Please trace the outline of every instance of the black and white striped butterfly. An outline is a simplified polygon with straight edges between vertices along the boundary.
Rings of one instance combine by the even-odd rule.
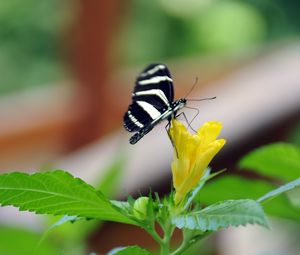
[[[138,76],[136,82],[132,96],[132,102],[124,116],[124,127],[130,132],[136,132],[129,140],[130,144],[135,144],[146,134],[153,129],[154,126],[163,120],[167,119],[170,121],[172,117],[175,117],[177,111],[185,106],[187,101],[184,97],[173,102],[174,96],[173,82],[168,68],[162,64],[151,64]]]

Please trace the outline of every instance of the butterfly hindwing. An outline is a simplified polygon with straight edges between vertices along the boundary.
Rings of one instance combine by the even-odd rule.
[[[125,113],[124,118],[124,125],[126,129],[130,132],[138,131],[142,129],[148,123],[152,121],[152,119],[149,114],[145,111],[144,110],[139,104],[135,102],[130,105],[127,112]]]

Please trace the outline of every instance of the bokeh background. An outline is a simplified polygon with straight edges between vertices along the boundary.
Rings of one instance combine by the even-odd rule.
[[[160,62],[168,65],[174,78],[175,98],[183,97],[198,78],[198,83],[189,97],[198,98],[217,96],[216,100],[205,102],[192,102],[188,105],[201,111],[191,125],[196,128],[205,121],[218,119],[224,123],[223,135],[229,142],[211,166],[216,170],[226,167],[230,171],[236,171],[236,164],[240,157],[255,147],[277,141],[286,141],[300,146],[300,21],[299,17],[300,3],[296,0],[281,1],[277,0],[155,0],[99,1],[71,0],[0,0],[0,171],[32,171],[62,168],[90,182],[102,178],[115,169],[122,169],[122,176],[113,188],[115,197],[124,198],[124,194],[138,195],[153,190],[165,195],[169,190],[171,183],[170,164],[172,157],[172,148],[164,129],[164,124],[160,125],[134,146],[128,144],[129,135],[123,128],[122,118],[130,102],[130,97],[136,76],[150,63]],[[274,231],[261,230],[254,227],[227,230],[209,239],[202,247],[188,254],[254,254],[298,254],[299,222],[283,219],[274,221]],[[82,241],[81,251],[107,252],[113,247],[137,242],[153,250],[155,247],[148,236],[131,227],[109,223],[99,226],[89,227]],[[0,208],[1,229],[6,232],[11,227],[20,228],[38,235],[45,227],[45,219],[28,213],[21,213],[11,208]],[[190,120],[196,115],[194,110],[185,109]],[[11,241],[17,235],[11,232]]]

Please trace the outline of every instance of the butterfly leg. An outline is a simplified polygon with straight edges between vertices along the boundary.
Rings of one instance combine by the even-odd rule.
[[[169,130],[171,126],[171,121],[169,121],[167,125],[166,124],[165,129],[172,143],[173,144],[172,140],[170,136]]]
[[[197,112],[195,116],[194,116],[190,122],[190,126],[192,123],[199,114],[199,109],[197,108],[189,107],[185,106],[186,108],[194,110]]]
[[[165,127],[166,131],[168,135],[174,149],[175,149],[177,158],[179,158],[177,150],[177,148],[176,148],[172,138],[169,131],[171,126],[171,122],[170,119],[168,123]]]
[[[191,122],[189,122],[184,112],[182,112],[176,116],[174,117],[176,118],[180,116],[180,115],[184,115],[183,116],[188,125],[187,129],[189,129],[189,128],[196,133],[198,132],[192,128],[194,127],[191,126],[191,124],[192,122],[198,114],[193,118]]]

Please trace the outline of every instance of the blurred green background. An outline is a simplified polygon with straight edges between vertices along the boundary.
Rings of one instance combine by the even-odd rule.
[[[1,72],[0,79],[0,94],[30,87],[41,86],[57,81],[63,78],[66,74],[62,58],[61,32],[68,16],[65,0],[42,0],[38,1],[34,0],[0,0],[0,68]]]
[[[234,1],[224,0],[155,0],[151,1],[141,0],[130,0],[127,5],[127,12],[120,32],[116,37],[115,47],[120,63],[133,65],[141,63],[147,63],[159,59],[165,59],[208,54],[239,54],[244,51],[255,50],[271,42],[298,36],[300,31],[299,6],[299,0],[289,0],[284,1],[276,0],[238,0]],[[75,1],[67,0],[9,0],[0,0],[0,94],[6,93],[21,89],[49,84],[65,79],[68,75],[67,69],[64,64],[67,52],[62,39],[63,31],[74,12]]]
[[[122,42],[121,48],[125,61],[134,64],[138,62],[148,62],[160,58],[173,58],[187,56],[206,54],[231,54],[258,47],[271,42],[285,38],[291,38],[298,35],[300,31],[300,19],[298,18],[299,2],[294,0],[282,1],[277,0],[273,1],[248,0],[242,1],[214,0],[205,0],[201,1],[193,0],[188,0],[184,1],[178,0],[171,1],[167,0],[145,1],[133,0],[131,9],[128,15],[127,22],[123,30],[123,37],[118,41]]]

